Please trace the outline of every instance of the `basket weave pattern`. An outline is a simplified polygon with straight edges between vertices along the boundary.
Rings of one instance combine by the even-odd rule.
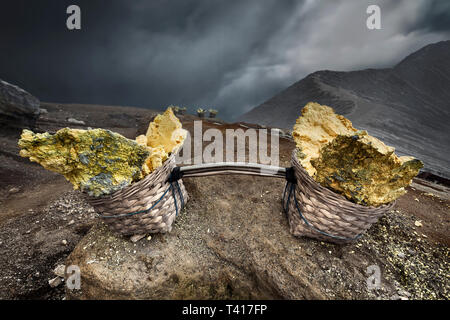
[[[95,210],[104,221],[112,230],[124,235],[130,235],[152,233],[161,233],[170,232],[177,213],[181,211],[183,204],[187,202],[188,196],[182,181],[178,180],[176,186],[167,181],[175,165],[175,152],[165,161],[163,165],[141,180],[130,185],[108,196],[99,198],[87,197],[87,201],[93,206]],[[179,197],[181,192],[183,197]]]
[[[364,206],[352,202],[348,200],[343,196],[332,191],[318,184],[306,171],[300,163],[294,150],[292,154],[291,162],[294,169],[297,182],[293,187],[295,196],[290,197],[286,196],[283,201],[283,205],[286,210],[290,226],[290,232],[296,236],[304,236],[330,242],[341,243],[345,243],[354,240],[363,233],[384,214],[388,212],[393,206],[394,202],[377,207]],[[287,187],[288,190],[289,181]]]

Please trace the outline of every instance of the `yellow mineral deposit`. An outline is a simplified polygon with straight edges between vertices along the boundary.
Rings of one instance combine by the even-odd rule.
[[[187,134],[186,130],[182,129],[182,125],[178,118],[174,114],[170,106],[164,113],[155,117],[154,121],[150,123],[146,135],[141,135],[136,138],[136,142],[141,145],[146,147],[150,154],[143,169],[146,174],[150,173],[162,165],[164,161],[168,158],[170,154],[177,151],[177,149],[181,147],[185,139]]]
[[[366,132],[353,127],[351,121],[342,116],[335,114],[332,108],[315,103],[309,103],[302,109],[302,115],[298,118],[294,127],[293,134],[298,150],[298,156],[301,163],[310,176],[320,184],[334,191],[342,194],[355,203],[371,206],[377,206],[391,202],[406,192],[405,188],[418,173],[423,166],[422,162],[412,157],[399,157],[394,153],[395,149],[386,145]]]
[[[161,166],[171,153],[181,146],[186,136],[186,131],[181,128],[181,124],[170,108],[162,115],[158,115],[150,125],[146,136],[138,136],[135,142],[109,130],[100,129],[84,130],[64,128],[53,135],[48,133],[34,133],[29,130],[24,130],[18,143],[20,149],[20,155],[40,164],[47,169],[64,175],[73,185],[75,189],[79,189],[95,197],[112,193],[142,178]]]
[[[75,189],[80,189],[92,196],[99,196],[112,193],[143,177],[142,168],[149,154],[147,150],[133,141],[111,131],[102,129],[84,130],[64,128],[52,135],[48,133],[34,133],[28,130],[24,130],[18,143],[20,149],[20,155],[40,164],[47,169],[64,175],[73,185]]]

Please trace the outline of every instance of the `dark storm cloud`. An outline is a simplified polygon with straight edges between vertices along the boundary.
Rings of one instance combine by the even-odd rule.
[[[434,0],[433,1],[429,1],[426,5],[423,16],[421,17],[416,26],[417,29],[423,29],[427,30],[431,32],[435,32],[450,31],[450,1]]]
[[[364,67],[387,66],[396,62],[404,56],[426,44],[448,38],[448,11],[442,1],[409,0],[397,1],[295,1],[265,0],[243,1],[186,0],[170,1],[155,0],[149,1],[63,1],[16,1],[1,4],[0,17],[0,78],[23,87],[44,101],[131,105],[160,109],[170,104],[179,104],[194,110],[197,106],[216,107],[224,118],[230,119],[250,109],[290,84],[319,69],[349,70]],[[381,6],[383,30],[369,32],[365,26],[367,4],[377,3]],[[78,4],[82,11],[82,31],[68,31],[65,27],[66,9],[69,4]]]

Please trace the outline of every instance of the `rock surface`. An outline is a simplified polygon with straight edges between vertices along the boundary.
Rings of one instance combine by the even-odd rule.
[[[28,127],[33,127],[36,120],[39,115],[39,110],[40,102],[38,99],[19,87],[6,82],[0,79],[0,122],[1,124],[19,128]]]
[[[293,137],[297,145],[300,162],[311,177],[322,185],[345,196],[355,203],[372,206],[377,206],[392,202],[405,193],[405,187],[411,184],[412,180],[423,166],[422,162],[412,157],[399,157],[394,153],[395,149],[386,145],[381,141],[371,136],[365,131],[359,131],[353,127],[351,122],[343,116],[335,114],[332,108],[315,103],[308,103],[302,110],[302,115],[298,118],[293,131]]]
[[[103,129],[84,130],[64,128],[60,130],[54,135],[48,133],[38,134],[28,130],[24,130],[19,141],[20,153],[21,157],[29,157],[31,162],[37,162],[47,169],[61,174],[73,184],[74,188],[85,192],[92,196],[98,196],[112,193],[143,177],[142,168],[149,154],[147,150],[132,140],[126,138],[119,134]]]
[[[161,241],[176,242],[175,247],[187,254],[170,251],[155,251],[172,257],[193,256],[198,262],[196,272],[186,276],[200,283],[216,270],[242,275],[238,278],[247,283],[262,283],[286,296],[305,297],[310,292],[320,292],[325,298],[400,299],[404,291],[411,294],[410,299],[450,299],[450,293],[447,273],[450,240],[448,230],[449,188],[416,178],[406,194],[397,200],[394,212],[388,214],[369,230],[357,243],[341,247],[289,236],[287,221],[281,213],[280,196],[284,187],[283,180],[251,178],[221,177],[183,179],[191,196],[186,212],[179,215],[171,233],[161,237],[157,235],[141,239],[130,253],[133,257],[144,255],[155,247],[143,249],[144,245],[165,245]],[[18,156],[17,140],[20,135],[0,127],[1,152],[9,152],[0,154],[0,202],[2,210],[0,217],[0,288],[0,299],[64,299],[65,284],[52,289],[47,281],[55,277],[54,270],[59,265],[66,265],[67,257],[90,229],[97,216],[78,191],[71,190],[71,186],[61,175],[39,168],[36,164]],[[87,126],[95,127],[101,124],[103,128],[119,133],[131,139],[146,131],[149,123],[158,111],[131,107],[51,104],[42,103],[49,113],[39,119],[38,132],[55,132],[66,125],[66,119],[71,117],[85,121]],[[285,280],[277,284],[278,274],[286,274],[286,260],[294,265],[295,273],[313,278],[304,286],[296,279],[292,295],[282,293]],[[366,267],[375,264],[382,269],[382,290],[367,291]],[[295,143],[290,139],[280,139],[280,166],[288,166]],[[220,130],[246,128],[241,124],[228,124],[221,121],[203,121],[203,130],[211,128]],[[98,298],[107,296],[118,297],[110,287],[101,288],[109,283],[103,280],[99,281]],[[86,281],[82,280],[80,293],[73,291],[68,297],[86,298],[83,288],[90,292],[89,276]],[[182,119],[184,128],[193,133],[195,116],[185,115]],[[177,290],[173,282],[155,290]],[[89,259],[80,264],[93,267],[97,265]],[[103,251],[113,248],[123,240],[120,238]],[[203,292],[202,298],[214,297],[212,293]],[[238,290],[231,282],[228,292]],[[266,268],[263,264],[269,257],[272,262]],[[11,188],[18,188],[21,192],[10,194]],[[89,248],[85,248],[84,258],[88,258]],[[220,232],[227,241],[217,239]],[[421,221],[422,227],[415,226],[415,221]],[[208,265],[218,266],[209,272]],[[399,252],[405,253],[405,258],[398,257]],[[141,280],[148,276],[140,272]],[[62,245],[62,240],[67,240],[67,245]],[[158,275],[165,277],[163,270]]]
[[[448,296],[448,286],[445,279],[448,266],[448,249],[445,245],[438,248],[415,234],[413,227],[414,217],[392,212],[369,230],[358,242],[342,246],[291,236],[286,218],[282,212],[281,199],[284,184],[281,179],[255,177],[218,176],[212,177],[182,179],[191,198],[183,212],[179,215],[171,232],[163,235],[155,234],[150,239],[144,238],[135,243],[114,234],[103,224],[97,224],[79,243],[64,264],[80,266],[81,278],[81,290],[66,290],[66,297],[70,299],[309,299],[391,299],[400,289],[413,293],[413,298],[442,298]],[[367,286],[367,266],[376,265],[381,268],[381,288],[370,291]],[[397,257],[397,252],[405,252],[406,258]],[[417,252],[411,255],[406,249],[413,249]]]

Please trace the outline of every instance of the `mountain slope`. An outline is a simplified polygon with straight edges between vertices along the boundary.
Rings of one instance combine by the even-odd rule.
[[[372,69],[350,72],[320,71],[311,74],[240,117],[241,121],[264,124],[270,126],[291,129],[303,106],[308,102],[313,101],[333,107],[337,113],[344,115],[354,123],[355,127],[368,130],[371,134],[396,148],[399,154],[413,155],[424,161],[426,170],[450,179],[450,40],[429,45],[410,55],[391,69]]]

